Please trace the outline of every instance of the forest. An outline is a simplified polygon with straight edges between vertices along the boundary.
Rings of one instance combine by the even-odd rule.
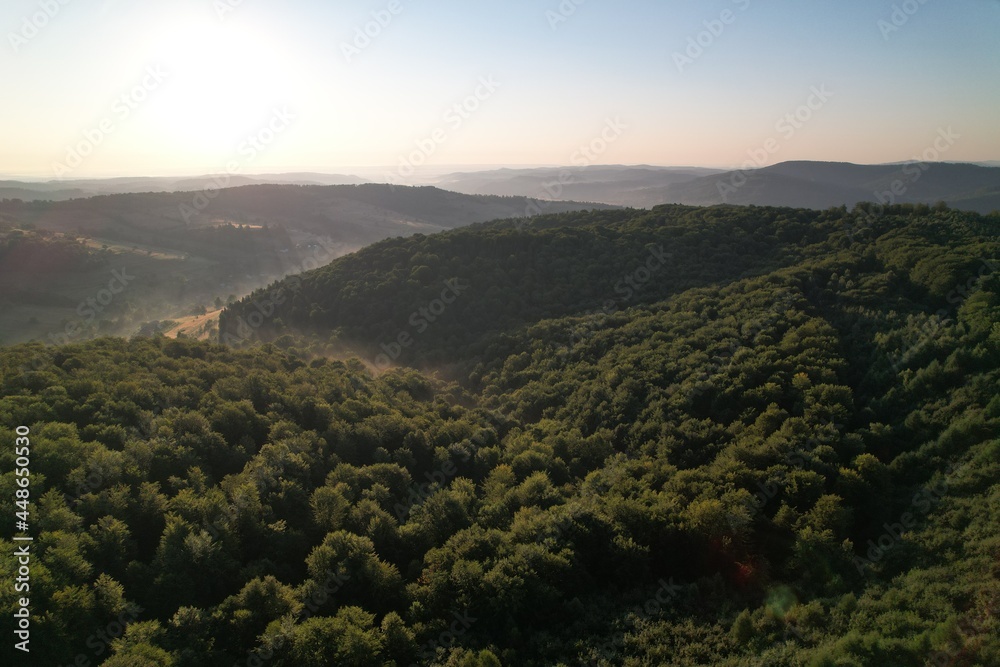
[[[0,493],[7,507],[19,487],[14,441],[30,432],[32,661],[38,665],[197,666],[704,666],[898,667],[1000,665],[1000,271],[1000,217],[926,205],[859,206],[824,210],[729,206],[607,210],[512,219],[383,241],[260,290],[222,311],[218,342],[138,336],[50,346],[35,342],[0,349]],[[13,521],[6,521],[0,560],[4,573],[17,571]],[[8,619],[20,604],[11,586],[0,595]]]
[[[432,233],[476,222],[543,211],[553,213],[613,206],[562,201],[535,201],[526,197],[465,195],[432,187],[409,187],[374,184],[333,186],[261,184],[227,188],[229,177],[209,185],[177,184],[192,191],[118,193],[61,201],[0,199],[0,342],[7,345],[41,339],[78,342],[98,336],[131,336],[139,332],[159,331],[167,335],[184,318],[218,308],[232,296],[244,295],[276,279],[314,269],[336,258],[382,239],[421,232]],[[112,272],[124,270],[135,276],[127,289],[92,318],[85,302],[105,288]],[[113,179],[103,186],[150,187],[159,179],[119,182]]]

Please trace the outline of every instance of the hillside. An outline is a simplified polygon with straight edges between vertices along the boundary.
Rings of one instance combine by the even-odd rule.
[[[941,200],[954,208],[985,213],[1000,209],[1000,169],[966,164],[936,163],[914,163],[895,165],[858,165],[846,163],[786,162],[774,166],[743,172],[729,172],[644,192],[652,201],[707,205],[723,203],[741,205],[795,206],[821,209],[843,205],[851,207],[860,202],[875,201],[884,204],[933,204]]]
[[[462,192],[538,196],[550,191],[562,193],[563,197],[645,208],[671,203],[701,206],[722,204],[795,207],[821,209],[845,205],[851,207],[860,202],[881,200],[885,204],[923,203],[930,205],[943,201],[953,208],[984,213],[1000,210],[1000,169],[995,165],[924,163],[873,165],[828,162],[790,161],[767,167],[733,171],[685,168],[606,166],[526,169],[452,174],[437,181],[441,187]]]
[[[539,218],[535,222],[509,221],[457,230],[448,234],[383,241],[313,272],[271,286],[250,296],[223,313],[220,325],[224,340],[252,337],[270,341],[286,332],[335,332],[337,344],[364,345],[369,359],[381,353],[378,345],[394,346],[398,333],[420,333],[418,344],[401,350],[403,361],[424,357],[433,365],[474,344],[486,346],[483,335],[509,331],[542,318],[595,311],[610,303],[614,309],[659,300],[683,289],[737,278],[745,272],[779,266],[783,255],[797,250],[779,243],[775,233],[810,235],[807,222],[822,215],[812,212],[664,207],[650,213],[607,212]],[[418,308],[433,303],[453,280],[462,294],[440,314],[419,315]],[[273,312],[248,334],[245,325],[264,302],[281,300]]]
[[[245,176],[236,174],[207,175],[198,177],[127,177],[100,179],[66,179],[43,181],[0,180],[0,199],[60,201],[106,195],[133,193],[193,191],[219,188],[220,184],[227,187],[261,184],[336,185],[353,185],[368,182],[358,177],[348,175],[307,173],[288,173],[284,174]]]
[[[953,232],[925,223],[909,228],[907,220],[969,219],[985,231],[996,218],[906,205],[882,210],[866,204],[850,212],[840,208],[824,211],[763,208],[661,206],[649,212],[617,211],[542,217],[529,221],[502,221],[436,235],[383,241],[318,270],[270,285],[224,311],[220,322],[222,340],[274,340],[285,333],[307,333],[332,346],[347,346],[371,360],[396,346],[400,334],[410,334],[414,341],[400,349],[392,361],[434,367],[460,358],[472,361],[522,327],[545,318],[615,312],[639,305],[654,303],[691,288],[722,284],[747,276],[762,275],[806,261],[828,260],[843,252],[872,252],[884,235],[901,235],[917,246],[941,243]],[[434,303],[453,280],[460,286],[460,296],[439,313],[421,314],[420,309]],[[978,255],[963,255],[961,270],[972,270],[978,263]],[[956,269],[950,266],[939,282],[957,281]],[[932,258],[916,254],[899,261],[924,261],[932,267]]]
[[[117,240],[170,243],[183,241],[176,233],[191,228],[210,227],[226,222],[242,224],[282,226],[292,230],[321,234],[336,242],[359,246],[390,236],[422,231],[429,232],[504,217],[524,216],[537,211],[535,201],[525,197],[467,196],[430,187],[410,187],[382,185],[306,186],[292,185],[252,185],[240,187],[165,193],[150,192],[101,196],[62,202],[0,202],[0,214],[11,217],[15,224],[31,226],[35,229],[60,232],[75,231]],[[595,205],[559,201],[550,203],[549,213],[591,208]]]
[[[128,335],[162,321],[198,315],[279,278],[326,264],[334,258],[384,238],[434,232],[489,219],[610,206],[546,201],[539,206],[525,198],[462,195],[429,187],[257,185],[208,191],[109,195],[61,202],[0,201],[0,274],[6,287],[0,299],[0,342],[21,342],[37,338],[56,342],[79,341],[98,333]],[[110,296],[105,292],[116,271],[133,277]],[[100,298],[99,308],[87,301]]]
[[[487,194],[511,196],[527,196],[550,199],[572,199],[630,206],[647,207],[645,193],[648,189],[689,182],[713,174],[721,173],[721,170],[688,167],[616,166],[569,167],[505,169],[449,174],[438,179],[435,184],[445,189],[468,194]],[[666,203],[656,200],[654,204]]]
[[[104,666],[266,663],[277,665],[669,665],[694,666],[997,664],[1000,587],[1000,438],[1000,219],[940,209],[896,207],[875,218],[864,211],[673,207],[644,212],[593,212],[496,223],[380,243],[234,304],[223,313],[223,329],[244,317],[269,344],[234,348],[162,337],[98,341],[55,348],[33,345],[0,349],[0,432],[13,442],[13,424],[28,424],[32,439],[37,631],[49,637],[38,659],[56,661],[85,644],[94,616],[130,623]],[[404,332],[412,339],[398,359],[373,360]],[[361,360],[336,361],[349,345],[366,354]],[[12,471],[13,449],[0,453]]]

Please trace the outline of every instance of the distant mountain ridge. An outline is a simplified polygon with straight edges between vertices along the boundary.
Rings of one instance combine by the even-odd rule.
[[[461,172],[443,176],[434,183],[439,187],[468,194],[517,195],[549,199],[575,199],[629,206],[644,206],[645,197],[640,194],[649,189],[681,184],[720,173],[722,170],[693,167],[660,167],[644,165],[630,166],[607,165],[582,167],[553,167],[518,169],[503,169],[473,172]]]
[[[845,162],[789,161],[758,169],[730,170],[690,167],[604,165],[555,167],[505,168],[454,172],[422,180],[420,186],[430,186],[461,194],[527,198],[540,201],[594,202],[645,209],[664,204],[708,206],[722,204],[796,207],[818,209],[854,205],[861,202],[932,204],[942,201],[955,209],[986,213],[1000,209],[1000,163],[906,163],[866,165]],[[299,172],[258,175],[132,178],[54,181],[39,183],[0,179],[0,199],[59,201],[111,194],[184,192],[254,185],[364,185],[373,183],[354,175]],[[541,212],[558,212],[545,206]]]
[[[11,342],[62,334],[78,317],[77,304],[106,287],[111,271],[125,269],[137,278],[102,318],[108,322],[101,331],[128,334],[148,322],[202,314],[205,309],[218,308],[216,300],[250,292],[276,279],[328,261],[383,239],[432,233],[496,219],[522,218],[540,212],[558,212],[616,208],[608,205],[550,201],[538,202],[525,197],[471,196],[434,188],[371,184],[326,186],[257,184],[215,190],[113,194],[63,201],[0,201],[0,285],[0,341]],[[76,338],[88,335],[101,323],[90,317]]]
[[[128,177],[101,179],[54,180],[42,182],[35,182],[16,180],[0,180],[0,199],[10,199],[59,201],[103,195],[138,193],[192,191],[261,184],[328,185],[357,185],[370,182],[365,179],[352,175],[299,172],[293,173],[245,176],[241,175],[215,174],[187,177]]]
[[[953,208],[987,213],[1000,208],[1000,167],[958,163],[909,163],[878,165],[863,165],[841,162],[790,161],[759,169],[730,171],[690,168],[599,166],[580,168],[548,168],[459,173],[440,178],[439,187],[468,193],[513,194],[537,197],[552,192],[571,198],[645,208],[670,203],[705,206],[722,204],[796,207],[822,209],[844,205],[850,207],[862,201],[880,201],[884,203],[933,203],[943,201]]]
[[[660,199],[695,205],[735,204],[741,205],[792,206],[820,209],[844,205],[851,206],[863,201],[872,201],[884,204],[919,203],[932,204],[942,200],[954,208],[985,213],[1000,208],[1000,168],[948,163],[909,163],[893,165],[861,165],[846,163],[797,161],[787,162],[756,170],[727,172],[680,184],[670,184],[650,194],[652,200]]]
[[[419,187],[372,184],[330,186],[278,184],[256,184],[245,186],[193,191],[129,193],[99,196],[70,201],[43,201],[0,204],[0,211],[14,216],[14,223],[33,223],[40,229],[59,232],[76,231],[117,240],[138,241],[137,234],[163,236],[175,230],[231,224],[280,225],[289,229],[326,236],[337,242],[360,247],[384,238],[421,232],[430,233],[478,222],[529,215],[544,207],[544,212],[557,213],[578,210],[615,208],[611,205],[561,201],[538,203],[528,197],[471,196],[427,186]]]

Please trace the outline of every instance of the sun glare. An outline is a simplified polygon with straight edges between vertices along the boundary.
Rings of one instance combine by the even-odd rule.
[[[181,149],[194,155],[207,156],[231,152],[241,136],[259,129],[277,109],[295,106],[298,74],[287,51],[262,32],[219,22],[205,22],[193,25],[172,26],[161,33],[152,49],[154,61],[166,71],[167,79],[150,110],[156,116],[151,119],[163,134],[162,139],[174,150]]]

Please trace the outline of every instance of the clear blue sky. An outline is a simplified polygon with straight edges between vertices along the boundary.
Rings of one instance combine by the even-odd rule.
[[[1000,2],[993,0],[909,0],[916,12],[892,18],[894,0],[585,0],[561,16],[559,0],[416,0],[345,2],[310,0],[92,0],[6,0],[0,12],[0,72],[7,89],[1,109],[0,174],[55,177],[220,172],[230,166],[246,173],[300,169],[334,171],[357,165],[408,165],[422,169],[445,165],[597,163],[732,166],[754,158],[768,164],[791,159],[839,160],[866,163],[903,161],[925,152],[944,128],[959,136],[939,157],[953,161],[1000,160]],[[356,30],[372,20],[372,11],[393,17],[366,46],[355,41]],[[581,159],[579,148],[593,144],[599,151]],[[701,32],[702,51],[685,52]],[[610,132],[609,119],[624,127]]]

